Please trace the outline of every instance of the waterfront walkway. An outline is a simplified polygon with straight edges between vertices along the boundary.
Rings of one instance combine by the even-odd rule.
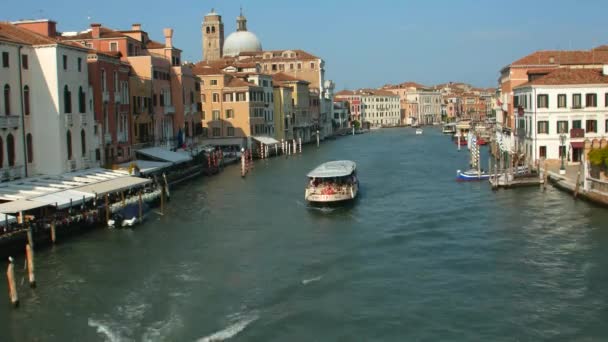
[[[584,188],[584,182],[583,175],[584,173],[580,165],[565,165],[566,174],[562,175],[559,173],[561,164],[558,162],[548,162],[547,167],[549,180],[553,185],[559,189],[580,197],[600,205],[608,206],[608,192],[590,187],[587,192]],[[577,186],[577,177],[578,179],[578,189]],[[579,175],[579,170],[580,172],[580,178]]]

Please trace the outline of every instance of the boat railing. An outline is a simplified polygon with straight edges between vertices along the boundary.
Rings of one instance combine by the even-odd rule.
[[[312,186],[308,185],[307,190],[308,194],[321,195],[347,195],[351,194],[352,185],[327,186],[326,185]]]

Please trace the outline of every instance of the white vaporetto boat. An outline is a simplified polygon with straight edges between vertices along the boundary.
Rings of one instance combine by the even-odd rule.
[[[423,133],[423,129],[419,128],[417,128],[415,132],[416,135],[422,135]]]
[[[309,180],[305,192],[305,200],[312,203],[334,203],[352,200],[357,197],[359,184],[356,173],[356,163],[348,160],[342,160],[340,161],[332,161],[324,163],[318,166],[313,170],[309,172],[307,176]]]

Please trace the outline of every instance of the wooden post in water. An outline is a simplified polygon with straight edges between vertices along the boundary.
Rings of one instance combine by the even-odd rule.
[[[142,222],[143,220],[143,202],[141,189],[138,194],[138,198],[139,210],[138,215],[139,213],[139,221]]]
[[[122,207],[125,207],[125,198],[124,191],[121,191],[121,201]]]
[[[161,188],[161,194],[160,209],[161,215],[164,215],[164,210],[165,192],[165,188],[163,185]]]
[[[34,247],[33,235],[33,231],[31,225],[32,224],[27,223],[27,236],[28,242],[30,245],[30,246]]]
[[[9,257],[9,264],[7,270],[7,274],[9,294],[9,298],[11,302],[11,303],[14,307],[18,307],[19,306],[19,302],[14,272],[14,266],[12,257]]]
[[[26,247],[27,269],[28,267],[28,280],[29,278],[30,287],[35,288],[36,286],[35,276],[34,271],[34,252],[32,247],[28,244],[27,243]]]
[[[577,173],[576,183],[575,185],[574,198],[577,198],[579,192],[580,184],[580,180],[581,174],[580,169]]]
[[[317,147],[320,147],[320,139],[319,130],[317,130],[316,133],[316,137]]]
[[[110,218],[110,213],[109,200],[109,196],[107,193],[105,196],[105,211],[106,225]]]
[[[302,140],[300,136],[298,139],[299,148],[299,152],[301,155],[302,151]]]
[[[51,240],[53,244],[56,243],[56,234],[55,221],[54,218],[51,222],[50,226],[51,234]]]
[[[246,171],[246,157],[244,148],[241,148],[241,177],[245,177]]]

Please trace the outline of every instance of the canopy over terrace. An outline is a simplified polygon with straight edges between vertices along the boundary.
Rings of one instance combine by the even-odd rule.
[[[98,168],[69,173],[57,176],[44,176],[19,180],[0,184],[0,200],[11,202],[0,204],[7,214],[30,210],[47,206],[53,206],[59,209],[64,209],[70,206],[80,204],[84,201],[90,200],[99,195],[114,191],[121,191],[128,188],[148,184],[150,180],[129,176],[127,172],[108,170]],[[16,209],[22,209],[9,212]]]
[[[271,145],[278,144],[281,143],[277,140],[273,138],[265,136],[252,136],[253,139],[261,143],[267,145]]]
[[[182,152],[174,152],[157,147],[151,147],[153,148],[148,148],[137,150],[136,153],[158,161],[169,162],[175,165],[191,161],[192,157],[188,153]]]

